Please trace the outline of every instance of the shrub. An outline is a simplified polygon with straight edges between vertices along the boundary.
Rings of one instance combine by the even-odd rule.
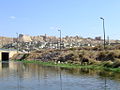
[[[96,57],[96,60],[105,61],[110,61],[108,60],[114,61],[116,57],[117,58],[119,55],[115,52],[117,51],[101,51],[100,53],[99,51]]]
[[[120,50],[120,45],[117,45],[113,47],[117,50]]]
[[[99,45],[94,47],[93,46],[92,50],[99,51],[103,50],[103,46]]]
[[[77,49],[75,48],[70,48],[67,50],[72,50],[73,51]]]
[[[96,59],[96,60],[105,61],[106,53],[105,51],[100,51],[102,52],[98,52]]]
[[[113,68],[117,68],[120,67],[120,59],[116,59],[113,64],[112,66]]]
[[[113,61],[115,59],[116,55],[116,53],[114,52],[108,52],[106,55],[106,60],[110,60]]]
[[[97,61],[93,59],[89,59],[89,65],[100,65],[102,63],[99,61]]]
[[[114,50],[113,53],[114,51],[115,58],[120,58],[120,50]]]
[[[103,61],[103,66],[106,67],[112,67],[113,63],[112,61],[105,61],[104,63]]]

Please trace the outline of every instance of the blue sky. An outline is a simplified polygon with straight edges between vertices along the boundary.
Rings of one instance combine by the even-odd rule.
[[[20,33],[34,36],[35,35],[43,35],[45,34],[55,36],[59,36],[59,31],[58,33],[57,29],[60,28],[62,32],[62,36],[67,36],[65,35],[72,36],[76,36],[76,35],[84,37],[90,37],[94,38],[95,36],[99,36],[103,37],[102,22],[102,20],[98,17],[104,17],[105,21],[106,36],[109,36],[111,40],[112,39],[120,39],[120,0],[0,0],[0,36],[3,36],[16,37],[16,33]]]

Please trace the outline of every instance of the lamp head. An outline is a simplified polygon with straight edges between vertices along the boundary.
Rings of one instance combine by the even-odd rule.
[[[104,20],[103,16],[102,18],[101,16],[100,19]]]

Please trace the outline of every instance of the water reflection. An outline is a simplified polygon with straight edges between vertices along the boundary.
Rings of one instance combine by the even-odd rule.
[[[48,90],[120,90],[116,88],[120,88],[120,73],[107,72],[98,70],[94,70],[85,68],[77,69],[79,68],[70,68],[72,69],[64,68],[54,67],[44,66],[36,64],[26,63],[15,62],[12,62],[8,63],[0,63],[0,83],[1,89],[10,90]],[[111,86],[112,84],[112,88]]]
[[[9,62],[2,62],[1,64],[1,68],[4,69],[5,68],[9,68]]]
[[[62,78],[61,71],[61,67],[59,71],[60,71],[60,86],[61,90],[62,90]]]

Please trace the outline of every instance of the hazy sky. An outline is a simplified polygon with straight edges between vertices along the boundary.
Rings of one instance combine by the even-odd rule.
[[[99,36],[103,37],[102,20],[98,17],[104,17],[105,21],[106,36],[108,36],[109,34],[110,39],[120,39],[120,0],[0,0],[0,36],[5,36],[16,37],[16,33],[20,33],[30,35],[41,35],[45,34],[55,36],[59,36],[59,32],[56,30],[60,28],[62,31],[62,36],[66,36],[67,35],[72,36],[79,35],[77,36],[88,37],[92,37]]]

